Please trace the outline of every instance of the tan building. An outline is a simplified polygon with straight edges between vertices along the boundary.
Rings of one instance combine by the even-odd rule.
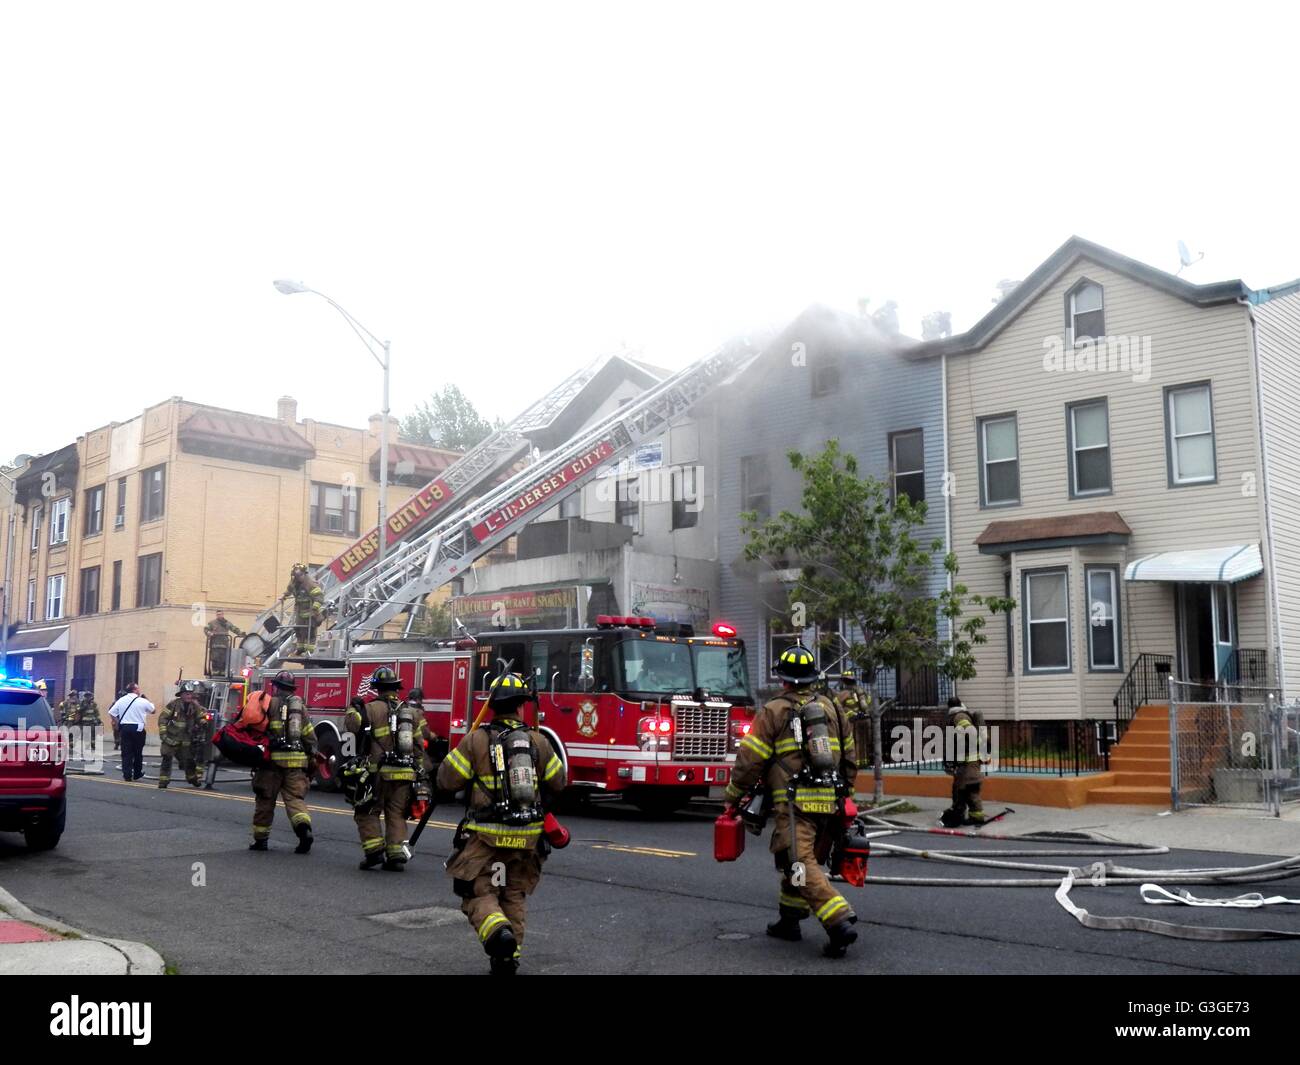
[[[202,676],[204,661],[203,627],[220,608],[241,629],[284,592],[293,562],[326,563],[377,522],[380,416],[363,429],[297,419],[294,399],[280,399],[276,418],[200,405],[174,397],[127,421],[91,430],[63,450],[32,460],[18,477],[12,574],[14,619],[22,624],[10,638],[9,670],[22,675],[24,658],[33,658],[31,676],[47,676],[55,701],[70,687],[91,688],[102,708],[128,683],[136,680],[155,702],[170,697],[178,676]],[[405,444],[389,421],[390,508],[455,460],[456,453]]]

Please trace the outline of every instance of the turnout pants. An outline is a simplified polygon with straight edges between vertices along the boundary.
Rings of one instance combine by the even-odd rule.
[[[813,914],[826,928],[854,917],[854,912],[829,879],[823,867],[839,827],[835,815],[808,815],[793,811],[787,802],[776,808],[771,846],[777,868],[782,874],[779,893],[780,916],[802,920]]]
[[[173,758],[178,758],[189,783],[197,785],[200,780],[193,753],[193,745],[189,743],[162,743],[161,748],[161,756],[158,783],[161,787],[170,781]]]
[[[969,819],[976,822],[985,820],[981,796],[982,774],[980,764],[976,762],[959,764],[954,777],[952,791],[952,810],[958,819],[965,820],[969,809]]]
[[[412,784],[406,781],[388,781],[381,777],[377,785],[375,799],[365,807],[354,810],[354,819],[357,826],[363,852],[368,855],[384,848],[386,859],[402,858],[407,828],[406,818],[410,803]]]
[[[540,880],[542,860],[534,847],[524,850],[492,847],[476,836],[472,836],[461,851],[449,861],[447,867],[453,878],[453,890],[462,900],[461,908],[483,945],[496,930],[508,923],[518,944],[522,947],[526,926],[527,896],[534,891]]]
[[[293,827],[303,824],[310,826],[311,820],[305,800],[310,785],[305,769],[271,766],[257,769],[253,774],[252,785],[255,796],[253,823],[253,839],[261,840],[269,837],[275,813],[277,797],[282,800]]]

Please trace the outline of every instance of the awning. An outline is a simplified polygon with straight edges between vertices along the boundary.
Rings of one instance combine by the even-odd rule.
[[[7,646],[7,653],[11,655],[18,653],[67,651],[69,647],[69,625],[21,629],[10,636]]]
[[[1258,543],[1192,550],[1164,552],[1145,556],[1129,564],[1125,572],[1126,581],[1191,582],[1223,582],[1234,583],[1259,575],[1263,570],[1262,557]]]

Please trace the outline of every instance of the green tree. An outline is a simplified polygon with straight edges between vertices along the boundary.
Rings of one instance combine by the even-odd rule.
[[[416,615],[410,630],[412,635],[435,639],[451,638],[457,635],[454,617],[448,599],[441,602],[426,602],[416,607]]]
[[[481,416],[472,403],[455,384],[448,384],[441,390],[433,394],[428,401],[418,404],[413,412],[401,420],[400,427],[402,435],[413,442],[430,446],[464,451],[473,447],[502,425],[501,419],[491,422]]]
[[[975,677],[975,646],[987,643],[985,613],[966,615],[968,603],[994,614],[1014,609],[1015,601],[999,596],[977,596],[957,581],[957,556],[948,552],[943,563],[950,581],[936,598],[927,590],[934,555],[943,549],[942,539],[925,543],[917,537],[927,515],[926,503],[912,503],[905,495],[891,501],[888,484],[868,475],[859,476],[857,459],[831,440],[820,454],[811,457],[792,451],[788,455],[792,468],[803,477],[802,512],[784,512],[761,524],[755,512],[743,513],[747,559],[800,572],[789,591],[790,621],[794,629],[845,622],[852,636],[842,656],[869,676],[882,667],[920,668],[928,666],[957,681]],[[876,801],[883,792],[880,699],[872,699]],[[940,626],[939,618],[947,620],[947,635]]]

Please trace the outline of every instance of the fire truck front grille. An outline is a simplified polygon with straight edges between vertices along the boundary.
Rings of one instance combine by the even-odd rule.
[[[721,759],[726,757],[730,743],[728,706],[713,707],[702,705],[673,703],[675,725],[672,756],[676,759]]]

